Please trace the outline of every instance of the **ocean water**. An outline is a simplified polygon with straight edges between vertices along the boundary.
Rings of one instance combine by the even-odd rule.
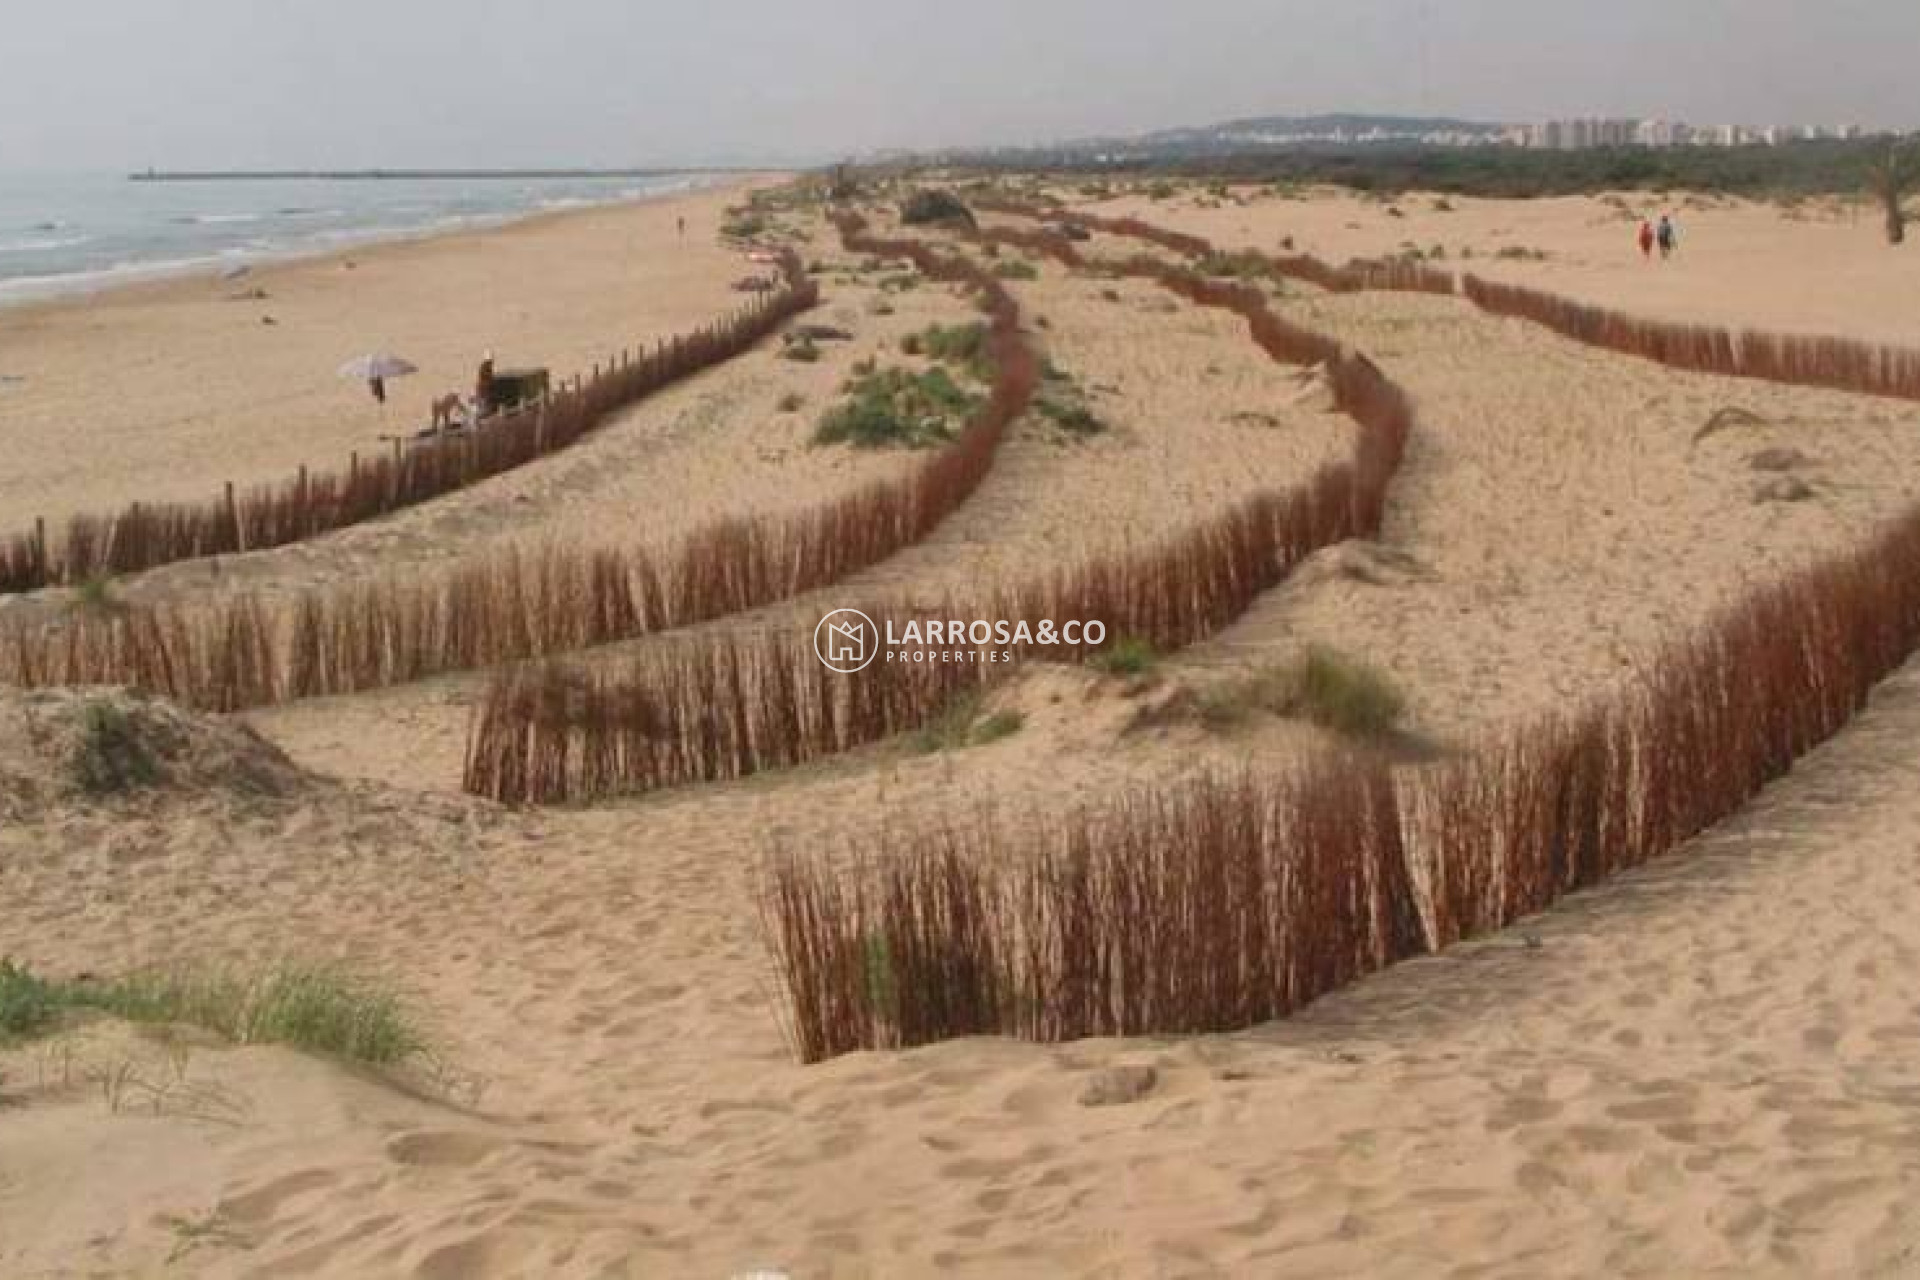
[[[550,209],[641,199],[687,189],[708,180],[694,176],[540,179],[425,179],[136,182],[111,174],[57,175],[0,173],[0,304],[175,273],[234,270],[254,262],[324,252],[359,243],[497,224]]]

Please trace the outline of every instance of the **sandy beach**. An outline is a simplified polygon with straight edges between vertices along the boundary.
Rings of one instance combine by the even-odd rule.
[[[112,511],[131,501],[204,501],[229,481],[240,487],[284,479],[303,466],[331,469],[388,447],[382,437],[424,428],[434,396],[469,391],[482,353],[493,350],[501,367],[546,366],[556,379],[584,374],[596,363],[714,318],[739,300],[727,287],[743,271],[715,237],[724,209],[743,189],[734,184],[635,204],[553,212],[485,231],[379,244],[258,268],[237,280],[202,275],[0,308],[0,434],[10,458],[0,482],[0,529],[23,529],[40,516],[56,527],[70,514]],[[335,376],[344,362],[370,352],[394,352],[418,366],[420,373],[392,381],[384,410],[362,386]]]
[[[892,739],[798,769],[568,808],[514,811],[459,793],[461,761],[488,671],[226,716],[166,711],[167,768],[157,784],[106,800],[75,792],[70,760],[89,694],[0,689],[0,951],[60,979],[156,966],[331,962],[382,981],[417,1011],[433,1050],[388,1073],[271,1046],[84,1016],[54,1039],[0,1043],[0,1275],[813,1276],[1909,1276],[1920,1264],[1907,1190],[1920,1174],[1914,1010],[1900,980],[1920,942],[1920,878],[1903,859],[1920,836],[1920,668],[1887,680],[1861,717],[1737,815],[1659,862],[1483,939],[1371,976],[1288,1020],[1224,1034],[1036,1044],[980,1037],[800,1066],[789,1040],[759,903],[771,857],[869,847],[886,832],[1123,803],[1130,790],[1248,766],[1284,772],[1333,737],[1301,718],[1254,709],[1225,729],[1190,713],[1193,697],[1325,645],[1377,667],[1405,696],[1409,767],[1471,751],[1482,736],[1610,696],[1736,594],[1858,544],[1920,496],[1920,404],[1673,370],[1588,347],[1445,296],[1320,291],[1269,279],[1257,285],[1277,314],[1364,353],[1411,395],[1419,414],[1377,538],[1327,547],[1212,638],[1133,673],[1041,663],[987,693],[977,713],[1010,715],[1011,732],[967,746]],[[376,439],[379,415],[332,367],[361,346],[389,346],[421,363],[388,410],[418,417],[429,389],[463,382],[477,348],[569,370],[730,308],[743,257],[716,237],[734,188],[258,271],[259,302],[202,279],[0,312],[0,431],[17,463],[0,480],[0,525],[277,476]],[[655,643],[791,626],[849,595],[928,599],[1023,582],[1063,562],[1168,539],[1256,494],[1290,491],[1353,451],[1356,431],[1317,376],[1271,360],[1240,319],[1152,284],[902,225],[878,199],[868,216],[1000,273],[1056,396],[1068,384],[1100,423],[1082,435],[1037,410],[1013,426],[976,491],[922,541],[819,592],[576,657],[613,664]],[[382,578],[411,580],[504,547],[661,544],[714,520],[801,509],[905,472],[924,454],[818,443],[815,427],[873,369],[935,367],[913,340],[979,318],[965,291],[845,251],[819,207],[800,200],[777,215],[825,292],[808,321],[840,331],[801,360],[778,338],[630,408],[573,449],[384,520],[215,566],[191,561],[114,584],[121,600],[195,607],[248,590],[270,602]],[[1609,199],[1365,201],[1345,195],[1083,193],[1057,182],[1061,198],[1237,245],[1345,258],[1442,243],[1447,262],[1649,316],[1920,343],[1915,270],[1845,212],[1676,199],[1687,234],[1675,262],[1643,263]],[[0,611],[44,620],[70,606],[52,595]],[[1097,259],[1140,249],[1106,234],[1079,246]]]

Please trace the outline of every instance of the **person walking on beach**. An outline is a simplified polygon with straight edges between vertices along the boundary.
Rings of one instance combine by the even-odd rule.
[[[1644,259],[1650,260],[1655,242],[1655,233],[1653,225],[1649,220],[1643,219],[1638,230],[1638,244]]]
[[[1677,233],[1670,214],[1662,214],[1657,232],[1657,239],[1663,260],[1671,257],[1677,246]]]
[[[495,384],[494,353],[489,349],[484,355],[477,372],[475,398],[475,408],[476,416],[487,416],[493,412]]]
[[[684,216],[677,217],[677,226],[679,237],[684,238],[686,227],[686,221]]]

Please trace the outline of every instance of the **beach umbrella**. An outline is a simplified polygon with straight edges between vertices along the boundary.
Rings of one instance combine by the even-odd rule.
[[[384,382],[390,378],[403,376],[417,372],[417,366],[399,357],[385,353],[371,353],[351,360],[341,366],[337,373],[343,378],[365,381],[376,400],[383,406],[386,402]]]
[[[357,380],[368,381],[398,377],[418,372],[417,366],[402,358],[387,353],[374,353],[355,358],[342,365],[338,372],[340,377]]]

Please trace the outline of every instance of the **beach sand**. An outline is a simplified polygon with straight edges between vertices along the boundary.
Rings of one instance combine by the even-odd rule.
[[[0,309],[0,434],[9,462],[0,475],[0,532],[26,528],[38,516],[55,525],[74,513],[111,512],[132,501],[209,500],[230,480],[239,487],[289,478],[303,465],[330,470],[385,449],[382,437],[427,426],[430,400],[451,390],[470,395],[481,354],[492,348],[501,367],[546,366],[556,379],[587,373],[595,363],[706,321],[741,301],[727,286],[748,268],[715,238],[724,207],[739,198],[741,183],[629,205],[554,212],[480,232],[356,247],[336,254],[259,267],[237,281],[202,275]],[[384,411],[362,385],[335,376],[344,362],[370,352],[390,352],[417,364],[420,373],[390,381]]]
[[[1136,682],[1076,668],[1035,671],[987,700],[1026,717],[1011,737],[961,752],[887,743],[801,770],[574,810],[514,814],[452,793],[478,675],[250,714],[264,743],[209,734],[191,782],[104,804],[67,794],[43,704],[0,693],[0,948],[52,975],[291,957],[344,962],[393,984],[421,1011],[437,1051],[394,1082],[277,1048],[168,1041],[105,1021],[0,1053],[0,1274],[731,1276],[770,1267],[794,1276],[1904,1276],[1920,1267],[1909,1189],[1920,1172],[1914,1006],[1901,981],[1920,948],[1918,669],[1889,680],[1866,715],[1735,818],[1664,861],[1479,942],[1375,976],[1287,1021],[1234,1034],[1036,1046],[981,1038],[799,1067],[782,1035],[755,896],[764,858],[781,849],[860,848],[889,829],[1110,801],[1119,790],[1253,761],[1283,769],[1320,731],[1263,715],[1227,734],[1161,714],[1181,688],[1286,659],[1312,640],[1376,662],[1409,694],[1413,730],[1440,748],[1611,689],[1739,587],[1858,540],[1920,491],[1920,409],[1891,401],[1672,373],[1431,297],[1329,297],[1288,285],[1275,306],[1364,350],[1415,395],[1421,416],[1379,542],[1324,552],[1222,634]],[[1033,418],[1018,424],[977,495],[925,542],[845,585],[929,595],[1012,579],[1082,550],[1154,539],[1252,492],[1297,483],[1350,445],[1345,426],[1253,348],[1242,325],[1153,289],[1043,268],[1013,287],[1048,358],[1089,390],[1110,431],[1078,441]],[[607,532],[637,539],[744,508],[821,496],[905,461],[815,449],[807,432],[856,359],[898,362],[901,336],[966,314],[946,289],[883,293],[816,226],[807,253],[833,260],[820,319],[851,330],[815,367],[780,359],[774,342],[626,414],[576,449],[391,521],[250,558],[242,576],[269,591],[433,566],[460,544]],[[1767,278],[1689,256],[1691,290],[1637,304],[1632,265],[1592,267],[1597,300],[1708,320],[1747,290],[1756,323],[1786,327],[1802,277]],[[1138,204],[1145,217],[1268,248],[1303,225],[1331,227],[1314,250],[1343,258],[1350,200],[1207,211],[1186,198]],[[1437,214],[1410,196],[1403,236],[1450,240],[1463,217],[1521,226],[1554,256],[1523,269],[1544,284],[1599,233],[1536,202]],[[710,226],[685,265],[688,319],[725,303],[738,258],[713,249]],[[1841,241],[1833,228],[1745,210],[1764,252],[1791,261]],[[183,565],[125,588],[181,600],[231,588]],[[784,624],[833,592],[710,626]],[[1902,340],[1893,292],[1859,323]],[[437,247],[387,250],[427,281]],[[208,479],[192,453],[169,465],[183,491]],[[1783,474],[1807,485],[1797,502],[1758,493]],[[1729,404],[1758,421],[1700,435]],[[644,209],[577,216],[584,224],[665,216]],[[1765,451],[1799,453],[1783,471],[1753,465]]]
[[[1409,193],[1392,201],[1315,188],[1291,196],[1257,185],[1232,187],[1226,202],[1197,187],[1168,200],[1132,195],[1086,204],[1094,212],[1135,217],[1207,237],[1222,248],[1250,247],[1277,252],[1289,237],[1296,249],[1336,262],[1442,248],[1446,256],[1433,265],[1544,289],[1641,316],[1730,327],[1844,336],[1920,347],[1920,314],[1911,302],[1920,290],[1920,256],[1886,245],[1876,210],[1864,202],[1825,197],[1786,204],[1680,193],[1658,196],[1640,192],[1511,201]],[[1635,242],[1639,220],[1671,212],[1681,233],[1680,248],[1671,260],[1643,259]]]

